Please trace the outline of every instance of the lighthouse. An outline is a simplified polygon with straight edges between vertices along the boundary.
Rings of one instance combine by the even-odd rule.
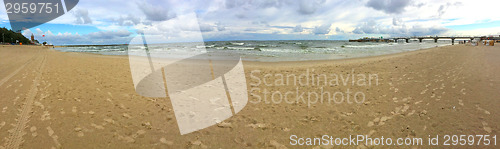
[[[35,43],[34,36],[32,33],[31,38],[31,43],[34,44]]]

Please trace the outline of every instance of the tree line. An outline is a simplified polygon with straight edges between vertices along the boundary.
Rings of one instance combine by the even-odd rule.
[[[31,44],[31,43],[30,39],[27,38],[20,33],[18,33],[4,27],[2,28],[0,28],[0,42],[11,43],[16,43],[16,40],[24,44]]]

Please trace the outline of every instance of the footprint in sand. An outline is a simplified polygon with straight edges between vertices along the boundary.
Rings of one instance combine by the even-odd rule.
[[[274,140],[272,140],[269,142],[269,146],[272,147],[274,147],[276,149],[287,149],[287,147],[281,144]]]
[[[432,84],[430,83],[425,86],[427,88]]]
[[[480,105],[476,105],[477,109],[483,112],[488,115],[492,114],[488,111],[480,107],[478,106]]]
[[[20,98],[18,95],[13,101],[14,101],[14,103],[15,105]]]
[[[50,120],[51,119],[50,114],[48,111],[44,111],[42,115],[41,116],[40,120],[45,121],[46,120]]]
[[[58,140],[58,136],[54,134],[56,133],[54,131],[50,126],[46,128],[48,132],[48,135],[52,138],[54,142],[57,147],[58,148],[62,148],[62,147]]]
[[[34,105],[38,107],[43,110],[45,109],[45,106],[39,102],[34,102]]]
[[[406,115],[409,116],[413,115],[416,111],[417,110],[413,110]]]
[[[5,127],[6,122],[4,121],[0,123],[0,130],[4,125]]]
[[[115,121],[113,119],[109,118],[105,118],[104,121],[109,124],[115,124]]]
[[[105,129],[103,126],[92,123],[91,122],[91,126],[97,129],[101,130]]]
[[[162,138],[161,137],[160,142],[167,145],[173,145],[173,141],[169,141],[164,138]]]
[[[194,141],[189,142],[190,149],[191,148],[200,148],[204,149],[208,148],[207,146],[200,141],[198,140]],[[271,143],[272,145],[272,140]],[[275,142],[277,143],[276,140]],[[276,148],[278,148],[277,146]]]
[[[397,103],[398,102],[397,97],[395,97],[391,100],[393,100],[393,102]]]
[[[33,137],[35,137],[39,134],[35,131],[38,129],[34,126],[33,125],[30,129],[30,133],[31,132]]]
[[[418,101],[414,103],[416,105],[421,103],[422,102],[424,101],[422,100]]]
[[[124,112],[122,116],[129,119],[133,117],[129,115],[130,114],[125,113]]]
[[[367,125],[367,127],[371,127],[375,125],[375,123],[373,121],[369,121]]]
[[[492,132],[492,128],[487,125],[489,124],[484,121],[482,121],[483,128],[486,132],[491,133]]]
[[[424,89],[420,94],[425,94],[426,93],[428,89]]]
[[[405,104],[402,110],[401,110],[403,113],[407,111],[410,107],[409,105]]]
[[[393,117],[384,116],[380,118],[380,123],[379,121],[378,125],[384,125],[386,121],[392,118]]]
[[[77,112],[77,107],[75,106],[72,107],[72,112],[75,113]]]
[[[132,134],[132,138],[136,139],[137,138],[141,138],[145,136],[146,132],[145,130],[138,130],[133,136]]]
[[[146,132],[147,131],[141,130],[138,131],[134,134],[131,136],[123,136],[115,132],[115,136],[118,136],[118,140],[124,141],[128,143],[134,143],[136,138],[141,137],[143,137]]]
[[[77,132],[77,136],[79,137],[83,137],[84,136],[83,129],[79,127],[74,128],[74,131]]]
[[[380,126],[385,124],[385,123],[387,120],[392,119],[392,116],[383,116],[380,118],[376,118],[373,120],[367,123],[369,124],[366,126],[370,127],[376,125]]]

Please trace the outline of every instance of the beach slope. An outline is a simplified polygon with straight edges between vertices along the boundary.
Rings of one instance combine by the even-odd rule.
[[[217,125],[184,135],[180,135],[171,103],[169,98],[149,98],[140,96],[135,92],[129,67],[128,57],[122,56],[107,56],[81,53],[61,52],[46,48],[33,46],[0,46],[0,148],[219,148],[302,148],[306,146],[291,146],[290,136],[295,135],[299,137],[319,137],[326,135],[345,137],[352,135],[366,135],[374,137],[397,138],[402,137],[423,138],[426,144],[428,136],[445,135],[497,135],[499,131],[500,115],[500,46],[475,46],[455,45],[382,56],[340,60],[290,62],[244,62],[249,102],[241,112]],[[344,146],[336,146],[340,148],[374,147],[363,143],[358,145]],[[422,146],[399,146],[403,148],[436,148],[425,144]],[[337,92],[336,100],[327,100],[315,97],[329,97],[324,92],[329,92],[331,98]],[[300,81],[292,79],[282,79],[281,75],[290,78],[304,76]],[[480,145],[472,148],[495,147]],[[471,148],[470,146],[456,146],[456,148]],[[372,80],[362,78],[364,76],[372,76]],[[341,92],[345,100],[340,101]],[[317,144],[306,148],[322,146]],[[351,77],[355,80],[344,80]]]

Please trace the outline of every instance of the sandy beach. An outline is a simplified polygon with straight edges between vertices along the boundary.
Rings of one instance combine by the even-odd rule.
[[[345,137],[351,135],[422,138],[439,135],[498,135],[500,127],[500,45],[494,46],[477,46],[455,45],[373,57],[337,60],[286,62],[243,62],[246,76],[249,102],[243,110],[232,117],[216,125],[181,136],[169,98],[149,98],[140,96],[135,92],[129,66],[128,57],[66,52],[61,52],[37,46],[0,46],[0,149],[9,148],[333,148],[388,148],[383,146],[364,145],[336,146],[323,145],[301,146],[290,145],[291,134],[300,137],[319,137],[326,135]],[[342,95],[345,100],[313,100],[327,91],[339,99]],[[299,76],[303,74],[312,80],[301,81],[280,78],[280,76]],[[446,146],[423,146],[396,146],[400,148],[440,148]],[[497,146],[453,146],[453,148],[493,148]],[[313,98],[297,98],[303,93],[307,97]],[[371,80],[365,76],[371,76]]]

